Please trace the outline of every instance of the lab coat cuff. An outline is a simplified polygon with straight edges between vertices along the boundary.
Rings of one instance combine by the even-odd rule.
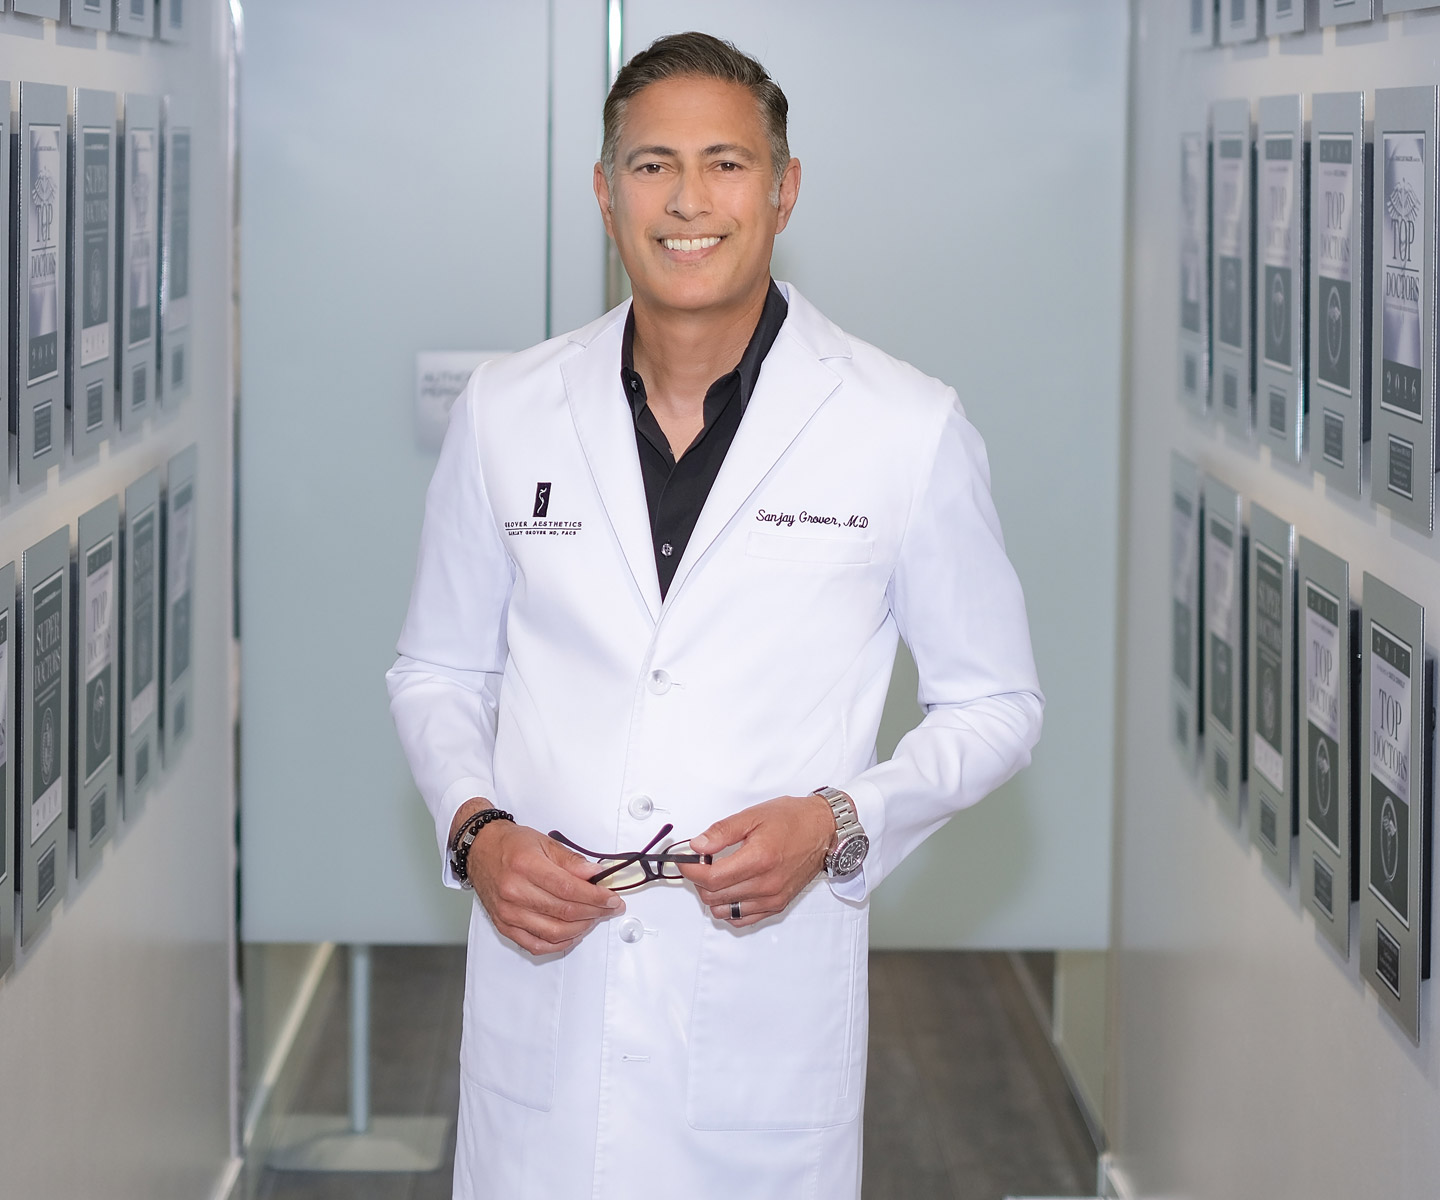
[[[857,904],[867,900],[871,887],[880,880],[879,863],[880,859],[879,848],[885,825],[885,804],[879,788],[871,782],[858,778],[840,787],[854,803],[859,821],[870,840],[870,847],[866,863],[859,871],[845,879],[830,879],[829,883],[832,893],[841,899]]]
[[[456,812],[470,799],[479,798],[490,800],[493,787],[489,781],[474,777],[467,777],[456,781],[445,791],[434,811],[442,868],[441,878],[444,886],[460,890],[463,886],[450,867],[449,836]]]

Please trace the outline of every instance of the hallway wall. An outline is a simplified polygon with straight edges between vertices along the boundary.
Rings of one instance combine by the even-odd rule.
[[[1307,467],[1287,469],[1183,412],[1177,394],[1179,138],[1183,123],[1211,100],[1269,95],[1440,83],[1440,12],[1387,18],[1353,27],[1194,52],[1177,48],[1183,6],[1171,0],[1136,0],[1133,71],[1128,390],[1122,542],[1128,558],[1123,593],[1115,984],[1109,1135],[1138,1195],[1208,1200],[1434,1195],[1440,1170],[1440,1052],[1435,985],[1424,984],[1419,1048],[1384,1014],[1360,979],[1358,946],[1341,961],[1301,907],[1298,884],[1283,889],[1265,871],[1246,835],[1224,821],[1198,775],[1182,769],[1170,742],[1168,693],[1170,588],[1169,453],[1174,447],[1350,562],[1356,601],[1362,571],[1370,571],[1436,611],[1440,598],[1440,541],[1401,531],[1369,502],[1336,497]]]
[[[175,409],[151,413],[140,434],[116,436],[89,462],[66,461],[44,486],[12,498],[0,510],[0,564],[55,530],[75,519],[191,443],[197,444],[191,737],[175,762],[167,760],[137,817],[129,814],[87,881],[70,883],[68,900],[0,987],[0,1197],[4,1200],[195,1200],[211,1195],[231,1154],[234,981],[234,686],[232,626],[232,440],[234,397],[230,86],[230,7],[224,0],[194,0],[183,7],[188,31],[184,44],[91,32],[8,12],[0,14],[0,77],[178,97],[192,106],[190,395]]]

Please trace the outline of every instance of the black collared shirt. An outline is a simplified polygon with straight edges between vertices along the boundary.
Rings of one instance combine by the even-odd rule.
[[[704,427],[677,461],[649,405],[643,380],[633,367],[634,314],[628,316],[622,343],[621,380],[635,421],[637,449],[646,493],[660,593],[664,597],[749,402],[762,365],[788,314],[788,303],[772,279],[757,327],[737,367],[710,385],[703,404]]]

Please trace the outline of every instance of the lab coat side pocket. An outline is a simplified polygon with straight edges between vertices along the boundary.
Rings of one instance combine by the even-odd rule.
[[[478,903],[470,924],[461,1068],[478,1086],[526,1108],[549,1112],[554,1096],[566,955],[532,956],[499,934]]]
[[[857,990],[866,976],[858,967],[865,926],[859,914],[820,895],[823,907],[802,906],[779,920],[738,931],[725,926],[707,929],[701,949],[692,1017],[686,1117],[696,1130],[809,1130],[844,1124],[858,1118],[864,1083],[864,1021],[868,1010]]]

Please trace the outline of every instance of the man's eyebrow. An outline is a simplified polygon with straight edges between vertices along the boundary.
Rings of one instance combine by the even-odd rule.
[[[626,156],[625,161],[627,166],[631,165],[638,159],[642,157],[658,157],[679,158],[679,152],[672,148],[660,145],[635,146]]]
[[[721,143],[706,147],[703,153],[704,157],[726,156],[733,158],[740,158],[752,163],[759,161],[758,156],[749,148],[741,144],[727,143]]]

